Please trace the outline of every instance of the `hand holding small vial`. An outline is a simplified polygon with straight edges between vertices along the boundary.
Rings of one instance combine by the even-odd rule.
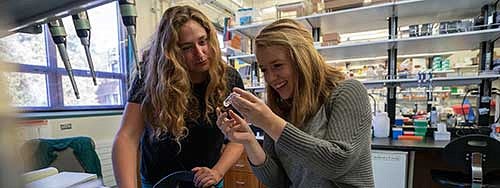
[[[227,118],[230,119],[231,119],[230,115],[229,114],[229,110],[231,110],[235,111],[234,107],[232,105],[232,100],[235,96],[239,96],[239,94],[235,93],[231,93],[223,102],[223,107],[221,109],[222,112],[226,112],[227,114]]]

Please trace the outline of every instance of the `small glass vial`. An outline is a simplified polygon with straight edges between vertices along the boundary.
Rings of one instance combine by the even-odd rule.
[[[226,112],[227,113],[227,117],[230,119],[231,117],[229,115],[229,110],[235,111],[234,107],[232,105],[232,99],[236,96],[240,96],[239,94],[235,93],[231,93],[223,102],[223,107],[221,109],[222,112]]]

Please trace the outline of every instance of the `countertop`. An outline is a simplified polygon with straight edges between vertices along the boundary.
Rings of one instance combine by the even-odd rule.
[[[428,137],[421,141],[409,140],[394,140],[390,138],[373,138],[372,141],[372,149],[398,150],[415,151],[436,150],[440,150],[444,148],[450,141],[437,141],[432,138]]]
[[[372,138],[372,142],[371,147],[373,149],[393,150],[414,151],[421,151],[436,150],[440,150],[444,148],[451,140],[443,141],[437,141],[430,137],[425,137],[423,141],[407,140],[394,140],[391,138]],[[262,146],[263,139],[263,135],[257,134],[256,138]]]

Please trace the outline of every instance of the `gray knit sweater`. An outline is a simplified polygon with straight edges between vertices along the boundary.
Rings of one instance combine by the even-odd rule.
[[[306,125],[298,128],[288,122],[276,143],[266,134],[263,146],[266,153],[266,159],[263,165],[251,166],[254,173],[262,183],[271,188],[289,187],[298,188],[355,187],[374,187],[371,160],[371,113],[367,91],[360,81],[352,80],[345,80],[333,92],[327,102],[323,104],[315,115]]]

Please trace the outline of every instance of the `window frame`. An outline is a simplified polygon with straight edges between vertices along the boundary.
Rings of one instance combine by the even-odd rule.
[[[64,98],[62,81],[63,77],[68,75],[65,68],[59,68],[57,64],[59,60],[57,58],[57,48],[49,34],[47,25],[44,25],[44,30],[43,34],[45,47],[46,59],[46,66],[15,63],[5,63],[8,64],[12,64],[17,67],[17,69],[9,72],[40,74],[45,75],[46,83],[48,107],[29,106],[15,107],[24,112],[53,112],[76,111],[112,110],[123,110],[124,107],[127,101],[128,95],[127,91],[129,82],[130,63],[134,63],[127,61],[129,58],[130,45],[127,45],[128,41],[125,29],[120,18],[119,6],[116,2],[117,16],[116,15],[118,31],[117,36],[118,38],[118,63],[120,66],[120,72],[111,72],[95,71],[97,79],[116,79],[120,80],[119,93],[121,97],[121,105],[90,105],[64,106]],[[88,70],[80,69],[73,69],[73,73],[75,77],[82,77],[91,78],[91,75]]]

